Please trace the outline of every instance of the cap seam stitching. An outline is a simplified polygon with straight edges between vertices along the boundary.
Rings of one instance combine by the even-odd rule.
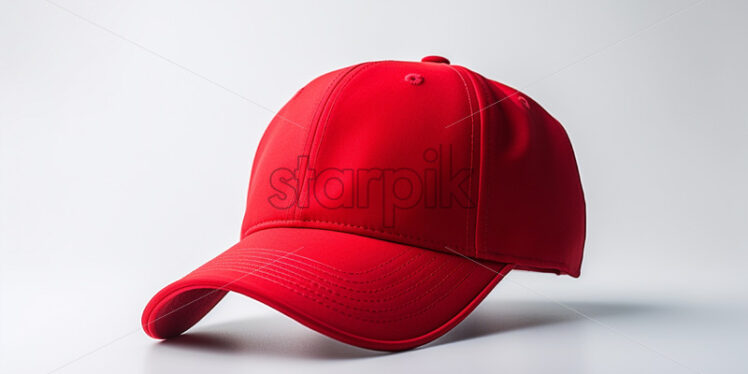
[[[357,75],[380,62],[371,62],[356,65],[346,72],[345,76],[341,77],[335,86],[329,94],[323,106],[325,106],[330,102],[329,109],[322,108],[314,134],[311,139],[308,149],[309,164],[311,164],[312,170],[316,170],[317,164],[318,156],[330,117],[340,95],[354,77],[359,76]],[[301,215],[305,207],[297,205],[294,211],[294,218],[298,219]],[[320,131],[319,139],[316,143],[314,138],[317,138],[317,131]],[[300,197],[303,193],[303,188],[299,190]],[[322,117],[324,117],[324,122],[321,122]],[[322,127],[320,130],[320,124]]]
[[[312,124],[307,131],[303,147],[301,153],[298,157],[302,157],[310,143],[313,131],[316,130],[316,126],[312,126],[317,123],[317,119],[320,114],[321,106],[322,102],[326,100],[333,85],[339,80],[341,76],[347,73],[352,67],[344,71],[340,72],[332,79],[325,89],[323,95],[317,100],[312,118]],[[296,195],[296,204],[297,206],[302,196],[301,192],[301,188],[303,188],[303,180],[305,179],[305,171],[300,171],[304,176],[298,182],[300,188]],[[295,206],[293,209],[289,209],[285,217],[289,219],[295,215]]]
[[[474,267],[470,272],[463,277],[460,281],[456,282],[450,290],[444,293],[438,298],[425,306],[424,308],[406,315],[386,320],[380,320],[368,319],[363,317],[359,317],[343,310],[338,309],[333,305],[324,303],[323,301],[333,301],[323,294],[318,293],[295,282],[291,281],[293,285],[304,288],[305,292],[301,292],[278,280],[275,280],[252,273],[250,274],[279,285],[303,297],[310,299],[319,304],[329,309],[333,310],[350,318],[366,322],[379,324],[395,322],[411,318],[424,313],[431,309],[437,303],[448,296],[474,272]]]
[[[481,227],[487,228],[488,224],[480,219],[480,215],[481,207],[480,203],[481,199],[481,191],[483,187],[484,157],[484,145],[486,140],[484,134],[484,130],[487,126],[487,113],[483,108],[481,100],[485,101],[488,90],[486,86],[485,78],[475,72],[468,70],[475,91],[479,109],[480,121],[480,127],[479,129],[480,139],[478,144],[479,150],[478,154],[479,160],[478,181],[475,217],[475,249],[476,257],[480,257],[481,249],[484,247],[481,242]]]
[[[391,270],[374,278],[363,280],[355,280],[347,279],[343,276],[319,268],[312,265],[306,265],[322,273],[339,281],[346,282],[352,285],[368,285],[389,277],[399,272],[407,267],[417,259],[421,257],[421,253],[414,255],[406,261],[398,264]],[[219,259],[217,258],[209,262],[211,265],[218,266],[222,264],[229,265],[235,264],[241,266],[247,262],[256,261],[251,259],[273,259],[272,255],[266,254],[263,256],[260,254],[246,256],[238,255],[234,258],[224,259],[220,261],[214,261]],[[298,260],[292,260],[297,264],[290,264],[279,258],[278,262],[311,274],[310,270],[299,267],[300,264],[306,264],[302,261]],[[321,279],[318,275],[312,274],[316,278]],[[338,285],[342,287],[346,286]]]
[[[258,226],[275,223],[289,223],[300,222],[323,223],[343,226],[348,227],[352,227],[369,231],[393,235],[416,240],[426,243],[437,244],[441,246],[449,246],[458,249],[465,249],[461,245],[457,245],[423,238],[418,236],[380,229],[362,225],[359,225],[342,222],[314,219],[310,219],[298,218],[300,219],[286,220],[268,220],[257,223],[246,230],[243,236],[247,236]]]
[[[364,63],[360,63],[349,67],[334,77],[325,89],[324,93],[317,102],[315,106],[315,112],[312,118],[313,125],[309,128],[300,157],[310,152],[314,142],[314,138],[318,128],[320,119],[324,112],[324,108],[334,91],[334,87],[339,83],[352,71]],[[301,178],[298,181],[298,188],[295,206],[287,212],[287,218],[294,218],[298,216],[299,206],[303,197],[303,189],[305,185],[306,175],[306,168],[303,170],[299,170]]]
[[[421,283],[434,279],[434,275],[440,272],[447,265],[443,263],[430,271],[427,275],[423,276],[415,282],[393,294],[384,296],[368,299],[345,295],[338,290],[327,285],[339,286],[324,278],[307,271],[310,275],[305,275],[290,271],[286,273],[279,271],[285,269],[274,264],[255,270],[240,267],[248,264],[239,264],[224,266],[219,265],[211,269],[207,269],[200,271],[201,273],[210,272],[216,270],[225,270],[246,273],[258,271],[267,274],[266,270],[276,276],[293,282],[292,278],[295,277],[295,281],[302,281],[312,283],[330,294],[361,303],[375,303],[389,301],[399,298],[409,293]],[[412,275],[402,278],[398,283],[392,282],[386,286],[375,289],[376,292],[370,292],[371,294],[376,293],[409,283],[405,282],[414,276]],[[402,308],[393,308],[391,307],[387,309],[373,310],[360,309],[360,310],[374,313],[386,311],[394,311]],[[403,305],[407,306],[426,294],[419,294]],[[447,273],[447,277],[455,273],[460,267],[454,266]],[[349,291],[362,293],[360,290],[350,289],[344,286],[340,287]],[[387,279],[392,274],[387,274],[377,280]],[[263,262],[255,261],[254,264],[263,264]],[[441,279],[433,288],[442,283]]]
[[[379,263],[379,264],[368,269],[355,272],[347,271],[336,267],[329,264],[323,263],[297,253],[290,253],[287,251],[262,247],[243,247],[241,248],[237,248],[237,251],[245,251],[250,250],[254,253],[266,253],[268,252],[278,254],[286,254],[288,259],[293,259],[294,256],[308,261],[314,262],[317,266],[326,267],[334,271],[336,271],[342,274],[358,276],[367,274],[372,272],[393,262],[405,254],[405,252],[401,252],[396,255],[391,257],[386,261]],[[301,262],[300,260],[294,259],[294,261]]]
[[[472,182],[474,170],[474,145],[475,123],[475,114],[473,108],[470,90],[467,83],[462,74],[456,67],[449,65],[447,66],[457,74],[462,82],[465,89],[470,113],[471,124],[470,143],[470,175],[468,187],[468,201],[471,202],[472,198]],[[465,232],[466,246],[465,251],[469,250],[470,244],[470,209],[469,206],[466,210],[466,224]],[[474,256],[478,258],[477,246],[474,247]],[[477,204],[476,206],[476,213],[477,211]],[[476,94],[476,100],[477,98],[477,92]]]
[[[260,222],[248,228],[243,235],[245,237],[253,232],[272,228],[274,227],[264,227],[257,230],[254,229],[260,226],[278,223],[302,223],[306,222],[313,223],[322,223],[347,227],[352,227],[368,231],[393,235],[416,240],[424,243],[437,244],[443,247],[446,246],[458,250],[466,249],[458,245],[451,244],[434,241],[410,235],[395,232],[391,232],[365,226],[333,221],[310,219],[297,219],[295,220],[268,220]],[[511,255],[499,254],[495,257],[501,257],[510,258],[518,260],[525,260],[534,262],[538,265],[546,264],[547,265],[553,265],[553,270],[559,270],[565,273],[571,273],[566,265],[560,262],[551,261],[538,258],[526,257]],[[324,228],[305,227],[301,226],[295,228],[313,229],[324,230]],[[478,258],[482,260],[505,262],[494,259],[486,258]],[[399,243],[405,245],[411,244]],[[429,250],[428,248],[423,248]]]

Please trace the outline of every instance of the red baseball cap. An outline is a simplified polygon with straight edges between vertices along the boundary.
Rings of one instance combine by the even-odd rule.
[[[158,292],[147,305],[141,319],[145,332],[155,338],[176,337],[200,320],[230,291],[241,293],[268,305],[322,334],[359,347],[396,351],[420,346],[444,334],[466,317],[511,269],[536,271],[579,276],[585,233],[585,204],[572,146],[562,126],[537,103],[518,91],[437,56],[424,57],[421,62],[384,61],[363,63],[321,75],[297,92],[271,121],[260,143],[254,159],[240,241],[222,254]]]

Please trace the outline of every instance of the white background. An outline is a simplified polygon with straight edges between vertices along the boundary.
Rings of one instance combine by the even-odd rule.
[[[748,93],[748,3],[744,1],[416,1],[338,2],[146,1],[0,0],[0,372],[123,373],[237,373],[299,370],[333,372],[465,371],[478,370],[513,373],[747,372],[748,221]],[[304,84],[324,72],[363,61],[386,59],[417,60],[428,54],[443,55],[486,76],[524,90],[564,124],[575,147],[588,204],[588,241],[581,279],[514,271],[464,323],[440,340],[408,353],[384,354],[351,347],[319,335],[250,299],[232,295],[184,337],[162,344],[145,336],[139,327],[141,310],[156,291],[219,253],[237,241],[252,158],[262,132],[276,110]]]

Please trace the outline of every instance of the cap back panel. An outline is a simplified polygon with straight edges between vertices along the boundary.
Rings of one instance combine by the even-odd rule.
[[[573,150],[564,128],[538,104],[517,90],[493,81],[483,80],[487,100],[483,133],[481,164],[481,182],[477,237],[479,257],[496,261],[514,263],[521,269],[579,275],[585,231],[585,211],[583,194]]]

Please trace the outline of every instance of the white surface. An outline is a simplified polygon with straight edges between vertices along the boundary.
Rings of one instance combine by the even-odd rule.
[[[747,372],[746,273],[748,222],[748,116],[745,111],[748,82],[748,3],[739,1],[514,2],[436,2],[308,3],[58,1],[80,18],[45,1],[0,0],[0,372],[123,373],[307,371],[312,372],[410,372],[413,368],[465,372],[474,369],[520,373]],[[249,101],[276,110],[304,83],[326,71],[361,61],[383,59],[416,60],[434,53],[527,92],[565,125],[575,146],[588,202],[589,232],[583,274],[579,279],[515,272],[466,321],[442,339],[415,351],[389,355],[352,348],[321,336],[246,298],[232,295],[184,338],[160,344],[146,337],[139,328],[140,311],[156,290],[229,247],[237,239],[251,162],[259,137],[273,114]]]

